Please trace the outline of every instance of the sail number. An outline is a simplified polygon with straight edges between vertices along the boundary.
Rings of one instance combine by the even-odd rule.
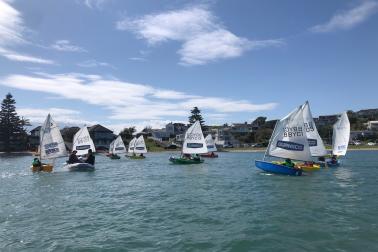
[[[201,140],[202,138],[202,134],[198,133],[191,133],[187,134],[186,138],[189,140]]]
[[[283,136],[286,137],[299,137],[304,136],[304,135],[302,127],[299,127],[296,126],[292,127],[284,127],[284,131]]]
[[[79,138],[77,139],[77,143],[80,144],[86,143],[90,141],[90,137],[88,136],[84,136],[86,137]]]
[[[306,122],[308,123],[304,123],[304,125],[306,132],[310,132],[314,131],[314,126],[312,122]]]

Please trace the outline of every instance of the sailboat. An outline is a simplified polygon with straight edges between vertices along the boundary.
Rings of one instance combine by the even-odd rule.
[[[299,106],[285,117],[276,123],[274,130],[271,137],[263,160],[255,160],[256,167],[270,173],[298,176],[302,175],[302,169],[295,166],[290,159],[302,161],[312,161],[311,153],[305,128],[304,123],[303,110],[303,106]],[[273,162],[265,161],[266,156],[288,159],[285,166],[282,162]]]
[[[123,141],[121,136],[118,136],[115,140],[111,142],[109,149],[110,157],[112,159],[120,159],[120,156],[117,154],[125,154],[126,152],[126,148]]]
[[[135,147],[135,143],[137,139],[135,136],[129,143],[128,148],[128,154],[125,156],[129,157],[135,155],[134,151]]]
[[[303,113],[304,127],[306,134],[312,158],[313,157],[323,157],[327,155],[327,152],[324,145],[323,141],[320,136],[316,127],[310,108],[309,102],[307,100],[302,106]],[[308,164],[298,164],[298,168],[299,167],[306,171],[310,171],[319,170],[321,166],[322,165],[318,164],[312,162]]]
[[[77,152],[77,156],[83,156],[87,155],[89,150],[90,150],[91,148],[92,152],[96,152],[95,146],[86,126],[84,126],[74,135],[73,140],[73,149],[71,150],[76,150]],[[73,164],[68,164],[64,167],[68,168],[71,171],[92,171],[94,170],[94,166],[90,164],[86,163],[77,163]]]
[[[54,160],[59,157],[67,156],[66,147],[59,128],[57,124],[53,120],[49,113],[40,131],[40,138],[39,155],[40,161],[45,160],[53,160],[52,164],[43,164],[39,167],[35,166],[32,166],[32,171],[35,172],[40,171],[51,172],[53,169]]]
[[[212,158],[216,158],[219,156],[215,153],[217,150],[217,146],[216,148],[215,142],[211,134],[210,134],[206,136],[205,140],[207,147],[208,151],[209,152],[205,154],[201,154],[201,157]]]
[[[131,159],[144,159],[145,157],[143,154],[147,153],[147,149],[145,143],[143,135],[142,135],[137,138],[135,138],[133,150],[133,155],[130,156]],[[140,155],[137,155],[138,154]]]
[[[181,157],[170,157],[170,161],[174,164],[196,164],[205,162],[198,156],[192,156],[198,154],[204,154],[208,152],[206,142],[202,132],[200,123],[201,122],[197,121],[186,131],[185,136]]]
[[[340,116],[337,121],[333,126],[332,148],[332,155],[336,156],[337,157],[341,156],[345,156],[346,154],[349,142],[350,134],[350,124],[347,113],[345,112],[340,115]],[[340,162],[338,160],[334,160],[332,161],[327,161],[327,165],[330,166],[339,166]]]

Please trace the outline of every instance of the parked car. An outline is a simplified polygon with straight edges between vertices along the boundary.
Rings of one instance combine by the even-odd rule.
[[[375,146],[377,144],[373,142],[368,142],[367,145],[370,146]]]

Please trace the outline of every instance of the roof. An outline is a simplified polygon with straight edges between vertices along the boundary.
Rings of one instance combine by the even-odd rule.
[[[41,127],[42,126],[39,126],[35,128],[30,131],[31,132],[40,131]]]
[[[114,132],[110,130],[103,126],[99,124],[96,124],[96,125],[89,127],[88,130],[90,132],[107,132],[112,133]]]

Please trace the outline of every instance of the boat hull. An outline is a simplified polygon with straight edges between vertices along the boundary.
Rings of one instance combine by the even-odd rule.
[[[339,167],[341,163],[339,162],[341,161],[337,161],[336,163],[334,163],[331,161],[327,161],[327,167]]]
[[[295,176],[301,176],[302,174],[302,169],[293,168],[282,165],[264,161],[256,160],[255,159],[255,163],[256,167],[266,172],[271,173],[286,175]]]
[[[120,159],[121,157],[117,155],[116,156],[112,156],[112,155],[108,157],[111,159]]]
[[[207,154],[202,154],[199,156],[206,158],[218,158],[218,155],[214,153],[213,154],[209,153],[205,153]]]
[[[199,160],[190,159],[178,158],[174,157],[170,157],[169,160],[170,162],[174,164],[185,165],[196,164],[200,164],[204,162],[204,160],[198,159]]]
[[[303,170],[304,171],[310,172],[315,171],[316,171],[320,170],[321,166],[320,164],[307,165],[305,164],[298,164],[295,166]]]
[[[84,172],[88,172],[96,170],[94,169],[96,168],[92,165],[87,163],[76,163],[74,164],[69,164],[65,165],[65,169],[66,167],[69,171]]]
[[[45,165],[40,166],[42,167],[36,166],[38,167],[34,166],[31,166],[32,173],[33,172],[52,172],[53,170],[53,165],[49,164],[45,164]]]

